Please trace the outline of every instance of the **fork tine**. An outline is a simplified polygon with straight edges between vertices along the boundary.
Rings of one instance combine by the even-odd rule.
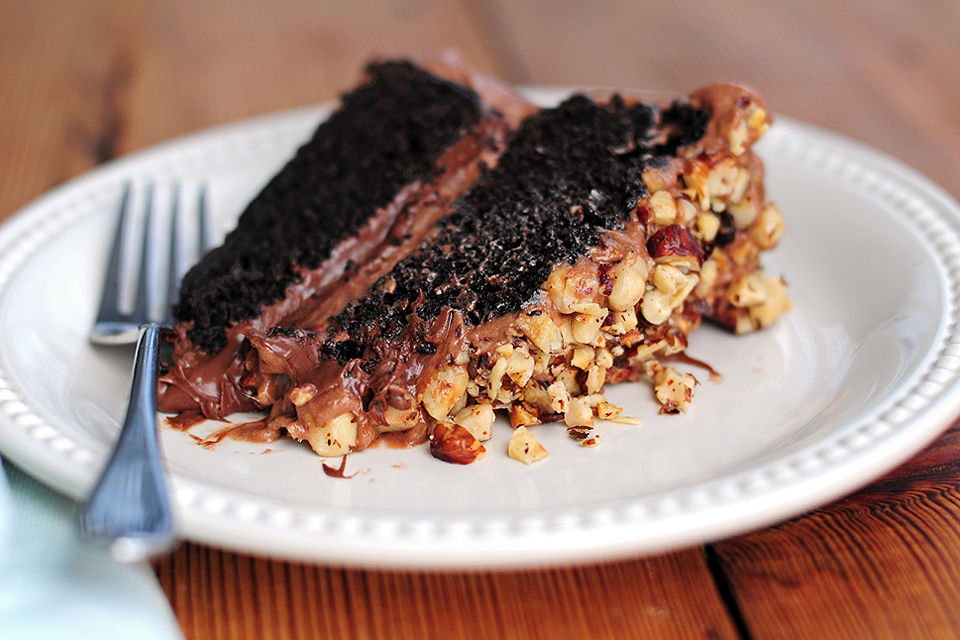
[[[211,240],[208,223],[207,188],[206,184],[203,184],[200,189],[198,200],[198,236],[199,238],[197,259],[203,256],[204,252],[211,247]]]
[[[138,268],[138,274],[136,296],[132,313],[132,318],[145,324],[150,318],[150,292],[154,287],[154,279],[151,275],[150,267],[153,256],[152,245],[150,241],[150,233],[153,210],[153,197],[154,187],[151,182],[146,188],[143,224],[141,236],[140,261]]]
[[[116,316],[119,308],[120,294],[120,272],[122,260],[122,252],[124,232],[129,213],[131,190],[131,185],[128,181],[124,187],[120,205],[120,210],[104,283],[99,311],[98,318],[104,318]]]
[[[166,287],[163,310],[163,323],[169,326],[173,324],[173,318],[172,305],[176,304],[179,290],[180,265],[184,258],[180,228],[180,186],[177,182],[173,188],[170,221],[170,238],[169,257],[166,278]]]
[[[170,235],[171,239],[170,252],[166,277],[166,293],[163,322],[168,325],[173,325],[173,308],[178,302],[180,286],[183,275],[182,265],[191,265],[201,257],[210,244],[208,225],[207,189],[205,184],[200,185],[197,196],[196,217],[196,239],[192,246],[188,244],[181,229],[185,223],[189,221],[190,216],[185,214],[180,202],[180,188],[178,183],[174,188],[173,201],[171,207],[171,218]]]

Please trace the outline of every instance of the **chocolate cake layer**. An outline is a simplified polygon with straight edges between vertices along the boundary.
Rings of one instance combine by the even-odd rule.
[[[663,168],[679,149],[704,137],[709,114],[688,104],[676,103],[664,110],[642,103],[627,106],[619,96],[603,106],[582,95],[529,118],[517,132],[497,166],[487,171],[476,186],[458,202],[455,212],[440,222],[436,237],[410,257],[400,262],[365,298],[353,303],[333,320],[345,340],[386,332],[390,338],[402,332],[414,301],[423,320],[434,319],[444,307],[460,311],[471,326],[519,310],[538,295],[543,282],[558,264],[572,263],[601,243],[606,230],[622,230],[639,201],[649,193],[641,178],[646,167]]]
[[[416,180],[429,181],[442,171],[435,163],[442,152],[482,119],[479,96],[465,87],[437,78],[407,62],[388,62],[369,67],[370,81],[342,99],[343,104],[246,208],[236,228],[217,249],[185,276],[175,314],[177,321],[192,324],[186,335],[199,350],[214,354],[226,346],[225,327],[260,314],[261,307],[282,298],[287,287],[299,279],[298,269],[313,270],[330,257],[337,244],[355,235],[370,218],[396,198],[400,189]]]

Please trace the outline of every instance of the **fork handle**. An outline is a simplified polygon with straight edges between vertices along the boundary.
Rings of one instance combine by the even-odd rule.
[[[122,429],[114,451],[80,517],[80,531],[85,538],[108,541],[114,558],[121,561],[137,561],[169,550],[175,542],[175,524],[170,493],[160,456],[157,429],[156,397],[161,325],[149,323],[142,332],[138,342],[130,398]]]

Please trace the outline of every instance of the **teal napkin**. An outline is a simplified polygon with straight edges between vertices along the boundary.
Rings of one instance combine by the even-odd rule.
[[[37,482],[9,462],[0,461],[0,636],[3,640],[96,639],[181,640],[182,635],[169,604],[148,562],[129,565],[119,564],[111,558],[106,548],[79,540],[76,525],[78,505]]]

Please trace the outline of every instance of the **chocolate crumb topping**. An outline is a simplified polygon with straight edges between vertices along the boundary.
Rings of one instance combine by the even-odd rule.
[[[250,204],[223,245],[214,251],[185,277],[175,314],[179,322],[194,322],[186,334],[199,350],[214,354],[226,345],[225,328],[234,322],[256,317],[263,306],[281,298],[286,288],[298,279],[296,268],[314,269],[327,258],[342,239],[352,236],[380,208],[391,202],[401,187],[415,180],[428,180],[438,171],[434,163],[442,151],[482,117],[479,96],[464,87],[429,74],[405,61],[382,63],[368,67],[369,82],[343,98],[342,108],[331,116]]]

